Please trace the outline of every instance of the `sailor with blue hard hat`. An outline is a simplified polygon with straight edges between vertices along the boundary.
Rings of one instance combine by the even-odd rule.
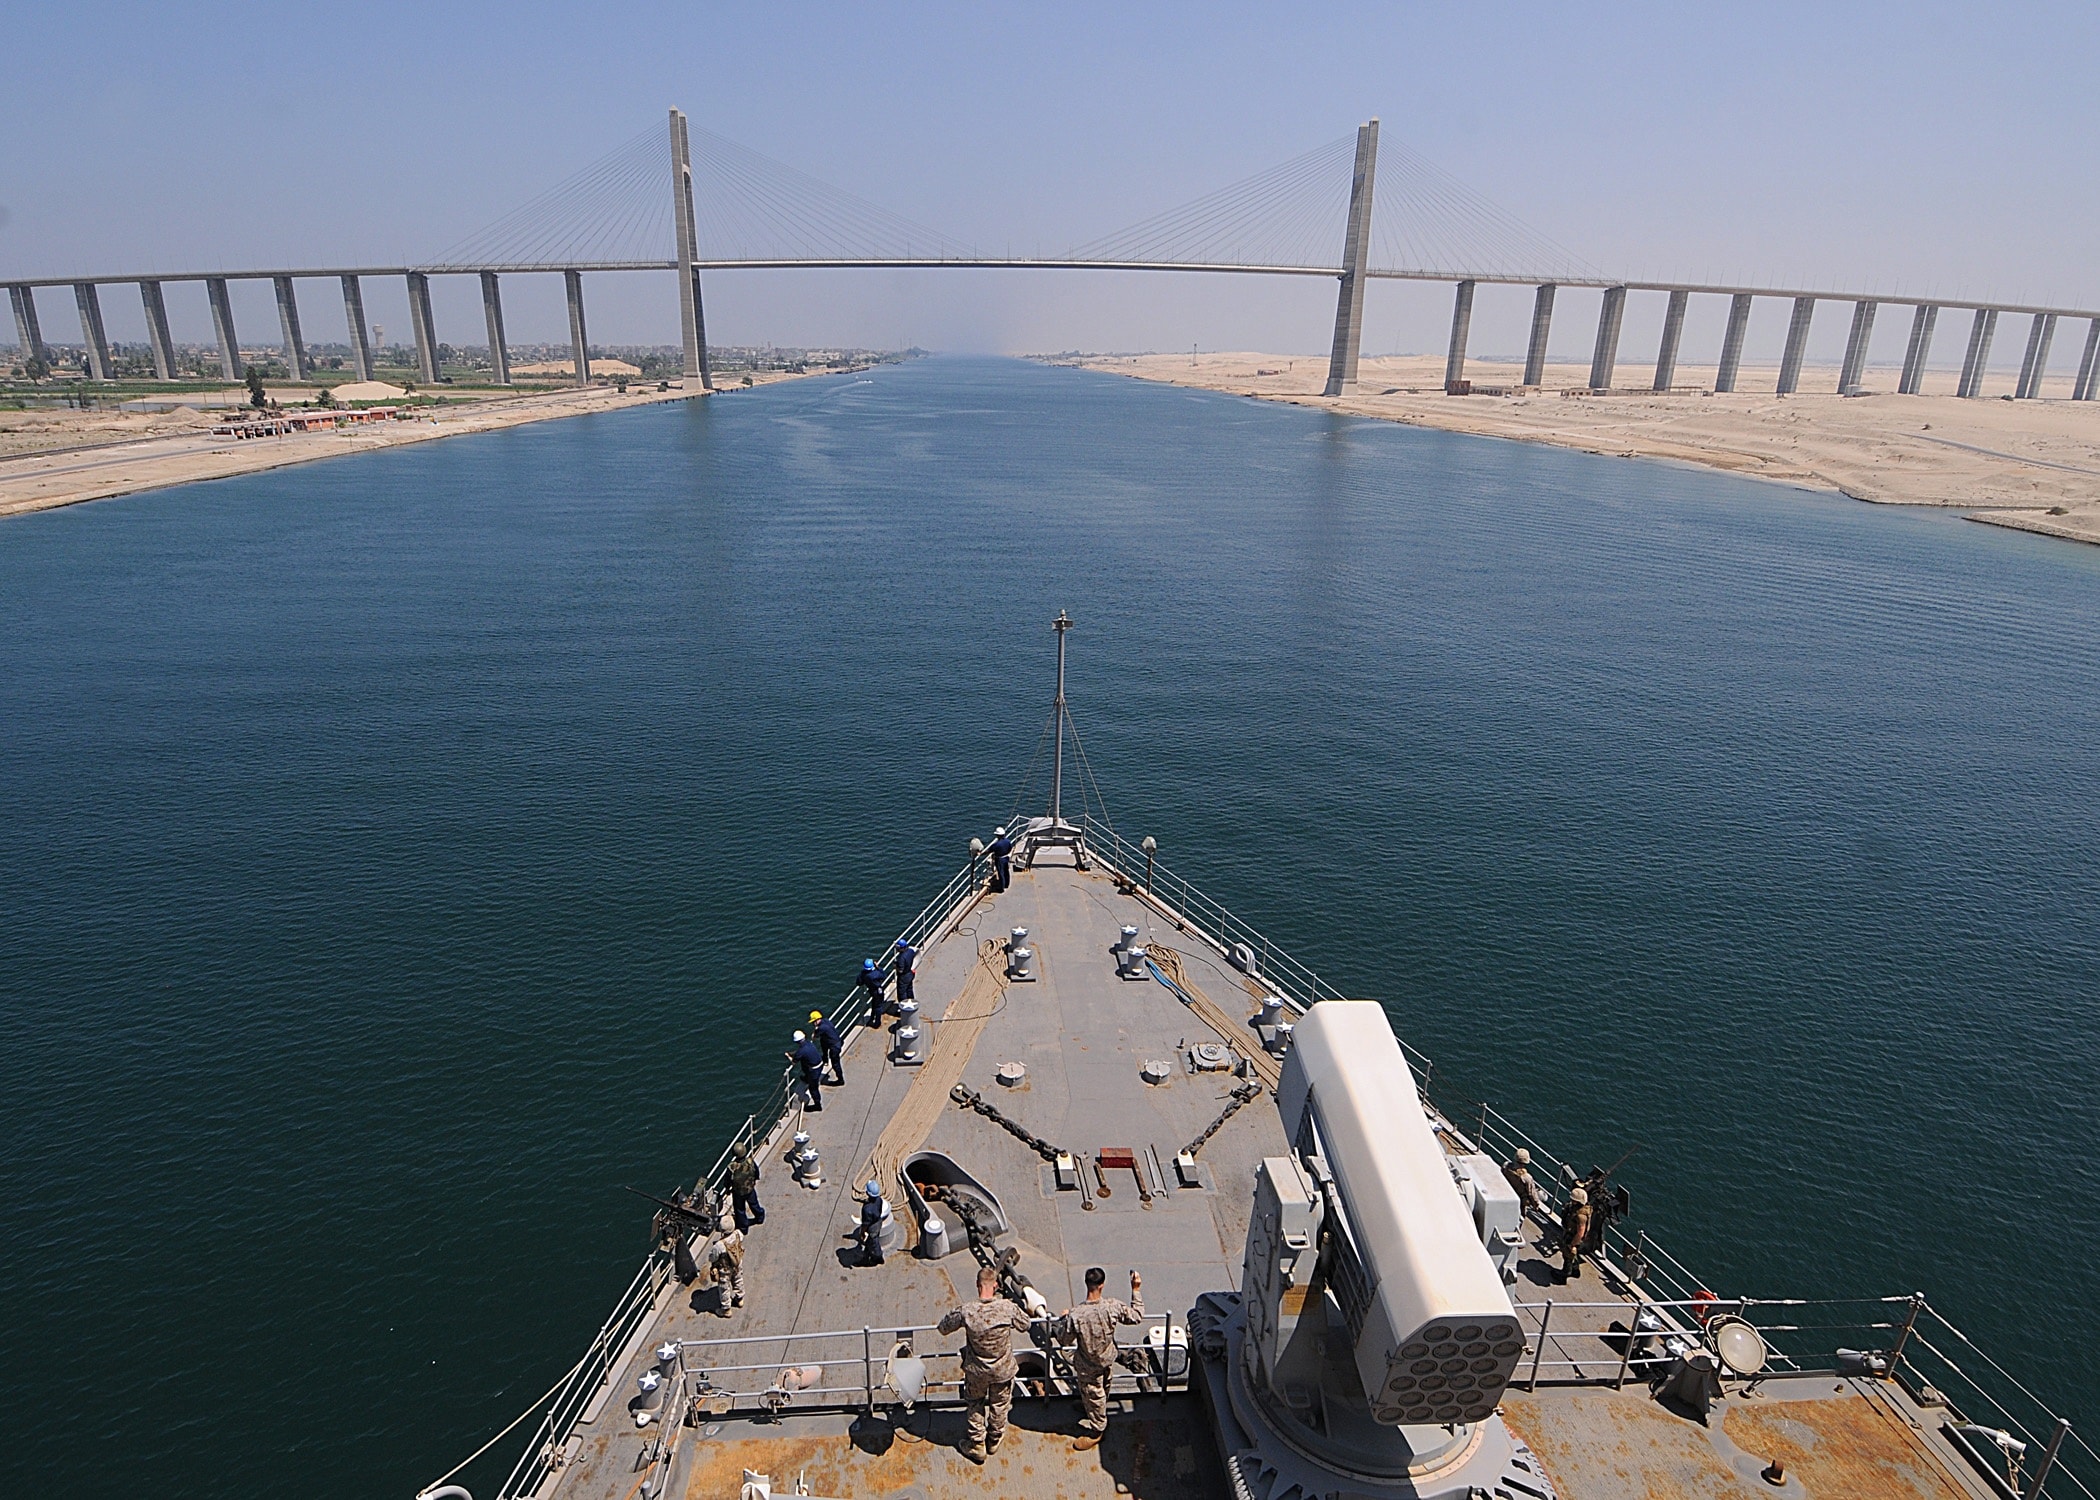
[[[883,1222],[888,1211],[878,1179],[872,1178],[867,1183],[861,1211],[859,1230],[863,1265],[880,1265],[884,1263]]]
[[[896,983],[895,997],[899,1003],[914,999],[914,981],[918,952],[907,939],[901,937],[894,943],[894,959],[893,966]]]
[[[879,1024],[885,1013],[884,989],[887,975],[874,958],[865,958],[856,981],[867,995],[871,1008],[871,1019]]]

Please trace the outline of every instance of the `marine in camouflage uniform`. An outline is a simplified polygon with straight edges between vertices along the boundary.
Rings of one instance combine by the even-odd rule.
[[[1520,1215],[1541,1211],[1544,1206],[1544,1195],[1530,1171],[1531,1159],[1528,1149],[1518,1148],[1510,1161],[1504,1164],[1502,1170],[1506,1180],[1520,1198]]]
[[[744,1255],[745,1239],[741,1231],[731,1228],[708,1245],[709,1268],[718,1291],[717,1314],[723,1317],[729,1316],[731,1309],[744,1303],[744,1292],[741,1274],[741,1263]]]
[[[937,1326],[942,1335],[965,1330],[965,1345],[962,1354],[962,1392],[968,1410],[968,1441],[961,1453],[973,1463],[982,1464],[1003,1438],[1008,1423],[1019,1366],[1013,1345],[1013,1334],[1029,1330],[1029,1316],[1011,1301],[998,1294],[997,1273],[985,1266],[978,1275],[978,1301],[969,1307],[950,1311]]]
[[[1562,1281],[1572,1280],[1580,1274],[1585,1242],[1589,1236],[1592,1223],[1592,1211],[1586,1190],[1579,1186],[1570,1191],[1567,1202],[1561,1213],[1561,1251],[1563,1260]]]
[[[727,1179],[733,1202],[733,1212],[737,1230],[747,1232],[752,1226],[765,1223],[765,1212],[756,1191],[761,1174],[757,1161],[752,1157],[748,1146],[740,1143],[732,1152],[728,1166]]]
[[[1139,1274],[1131,1272],[1131,1300],[1127,1303],[1102,1296],[1106,1273],[1097,1266],[1086,1272],[1087,1299],[1064,1314],[1059,1330],[1060,1340],[1077,1345],[1071,1359],[1076,1387],[1082,1403],[1081,1435],[1072,1445],[1077,1452],[1095,1447],[1107,1430],[1108,1381],[1118,1356],[1116,1326],[1141,1324],[1144,1315]]]

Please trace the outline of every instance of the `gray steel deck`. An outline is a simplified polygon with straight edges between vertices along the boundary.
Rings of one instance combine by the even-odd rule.
[[[668,1286],[542,1494],[568,1500],[653,1500],[662,1487],[703,1500],[735,1497],[744,1469],[767,1473],[783,1493],[802,1475],[815,1495],[940,1497],[994,1491],[1071,1500],[1130,1493],[1166,1500],[1231,1492],[1199,1399],[1141,1391],[1131,1376],[1108,1442],[1084,1455],[1069,1450],[1075,1404],[1024,1379],[1011,1440],[981,1472],[955,1454],[963,1423],[951,1403],[904,1418],[880,1383],[894,1334],[928,1326],[973,1293],[976,1262],[965,1249],[936,1262],[899,1252],[878,1268],[859,1267],[852,1239],[873,1145],[920,1073],[886,1060],[887,1035],[861,1030],[848,1039],[845,1087],[826,1091],[823,1111],[800,1116],[825,1164],[821,1189],[797,1186],[783,1157],[798,1120],[792,1113],[766,1147],[760,1193],[769,1217],[749,1238],[745,1307],[719,1317],[716,1292]],[[1209,947],[1103,873],[1046,867],[1016,873],[1009,893],[981,895],[924,950],[917,989],[924,1017],[938,1019],[963,990],[984,942],[1026,925],[1040,978],[1007,986],[961,1078],[1039,1137],[1086,1157],[1106,1146],[1155,1147],[1172,1183],[1172,1154],[1218,1116],[1236,1079],[1180,1067],[1186,1045],[1216,1038],[1258,1052],[1252,1027],[1220,1038],[1164,983],[1118,979],[1110,950],[1123,923],[1181,954],[1186,980],[1228,1013],[1253,1016],[1253,987]],[[1611,1390],[1620,1352],[1597,1336],[1614,1315],[1630,1320],[1629,1289],[1592,1271],[1561,1285],[1546,1226],[1533,1224],[1513,1295],[1521,1303],[1558,1299],[1536,1392],[1511,1391],[1504,1413],[1560,1482],[1563,1496],[1774,1494],[1735,1458],[1793,1448],[1797,1478],[1777,1494],[1843,1496],[1872,1474],[1876,1493],[1938,1497],[1987,1496],[1898,1388],[1806,1376],[1730,1402],[1711,1430],[1663,1412],[1637,1378]],[[951,1156],[999,1195],[1027,1275],[1058,1311],[1081,1298],[1088,1265],[1108,1270],[1110,1295],[1124,1295],[1129,1268],[1142,1271],[1147,1309],[1180,1323],[1199,1292],[1237,1288],[1256,1163],[1287,1148],[1273,1100],[1265,1096],[1236,1113],[1200,1152],[1214,1189],[1172,1189],[1144,1207],[1129,1172],[1111,1173],[1112,1194],[1085,1210],[1078,1192],[1056,1190],[1048,1164],[992,1121],[944,1100],[923,1146]],[[678,1433],[676,1460],[650,1466],[671,1433],[636,1427],[625,1407],[655,1346],[666,1340],[748,1340],[685,1353],[737,1399],[717,1398],[700,1425]],[[832,1410],[765,1411],[759,1395],[787,1364],[821,1364]],[[1177,1061],[1165,1084],[1144,1083],[1139,1069],[1151,1057]],[[953,1353],[961,1339],[920,1332],[918,1353]],[[999,1087],[994,1070],[1012,1060],[1028,1067],[1022,1087]],[[872,1369],[873,1415],[852,1412]],[[934,1360],[931,1379],[954,1380],[953,1359]]]

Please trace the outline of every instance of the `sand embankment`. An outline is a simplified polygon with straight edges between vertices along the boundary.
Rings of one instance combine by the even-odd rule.
[[[179,411],[157,414],[54,411],[0,412],[0,517],[164,487],[256,472],[333,457],[553,419],[683,399],[698,392],[636,388],[623,395],[609,386],[491,398],[464,404],[418,409],[415,419],[371,423],[330,431],[245,440],[211,435],[212,424],[234,414]],[[755,377],[756,384],[802,377],[770,372]]]
[[[1588,366],[1550,364],[1538,393],[1448,396],[1440,355],[1363,359],[1356,396],[1322,398],[1326,358],[1224,352],[1199,355],[1090,356],[1057,362],[1148,379],[1363,415],[1456,432],[1557,445],[1600,454],[1682,461],[1880,503],[1961,508],[1974,520],[2100,544],[2100,402],[2071,403],[2065,378],[2053,376],[2042,400],[1959,399],[1950,372],[1930,371],[1921,396],[1895,396],[1896,371],[1870,367],[1865,384],[1873,394],[1844,398],[1831,394],[1835,369],[1805,369],[1800,395],[1775,397],[1776,368],[1742,368],[1737,394],[1712,395],[1713,367],[1680,366],[1671,393],[1650,395],[1651,369],[1620,365],[1621,391],[1598,397],[1586,393]],[[1475,358],[1465,370],[1475,386],[1515,386],[1519,367]],[[2001,372],[1992,377],[1993,394],[2011,378]]]

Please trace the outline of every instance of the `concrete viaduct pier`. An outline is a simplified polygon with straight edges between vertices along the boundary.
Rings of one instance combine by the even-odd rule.
[[[1686,286],[1587,283],[1601,287],[1602,294],[1586,389],[1597,394],[1611,392],[1629,293],[1660,291],[1667,295],[1650,391],[1672,390],[1680,360],[1686,316],[1694,294],[1726,295],[1730,302],[1712,389],[1717,393],[1736,392],[1753,304],[1760,298],[1788,301],[1790,313],[1774,394],[1798,394],[1816,307],[1823,301],[1851,301],[1852,317],[1834,391],[1846,396],[1863,395],[1868,354],[1882,299]],[[2057,326],[2065,318],[2084,319],[2088,328],[2070,398],[2076,401],[2100,400],[2100,313],[2017,308],[2030,314],[2025,350],[2012,396],[2019,400],[2039,399]],[[1481,275],[1456,281],[1445,373],[1446,393],[1461,394],[1478,288],[1485,281],[1511,282],[1513,278]],[[1556,298],[1567,282],[1537,283],[1520,385],[1532,389],[1542,385]],[[1897,388],[1898,394],[1920,394],[1942,303],[1915,303]],[[1980,398],[2000,307],[1975,308],[1957,395]],[[1338,317],[1336,351],[1330,367],[1329,395],[1348,390],[1346,374],[1338,386],[1335,372],[1355,370],[1355,349],[1343,347],[1344,331],[1360,340],[1362,315],[1352,296]],[[1372,270],[1372,279],[1394,275]]]
[[[1673,383],[1685,316],[1689,301],[1689,293],[1681,289],[1670,293],[1657,357],[1652,389],[1657,392],[1667,392]]]
[[[1931,304],[1919,304],[1915,309],[1904,362],[1899,379],[1899,394],[1914,395],[1920,392],[1923,374],[1929,354],[1939,308]],[[2100,320],[2096,320],[2095,328],[2100,331]]]
[[[1547,346],[1556,295],[1556,285],[1548,283],[1537,287],[1534,299],[1533,313],[1522,380],[1523,385],[1535,387],[1542,383],[1547,353]]]

